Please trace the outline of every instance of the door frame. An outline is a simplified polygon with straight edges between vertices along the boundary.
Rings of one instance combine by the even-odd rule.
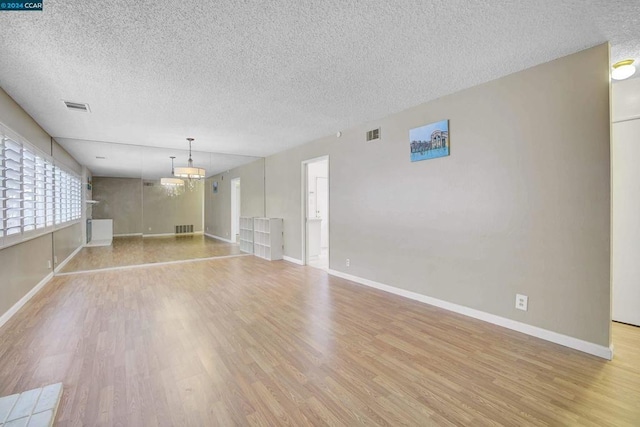
[[[231,218],[231,235],[229,236],[229,240],[234,243],[238,243],[236,237],[239,233],[239,227],[236,227],[235,217],[241,217],[241,207],[240,205],[240,209],[236,209],[239,203],[241,205],[241,196],[238,200],[238,193],[236,187],[237,182],[241,187],[241,180],[240,176],[235,178],[231,179],[230,183],[231,187],[231,212],[230,210]],[[240,193],[241,195],[241,188]]]
[[[301,258],[302,265],[308,265],[307,254],[307,229],[308,205],[307,201],[308,195],[308,164],[326,160],[327,162],[327,178],[328,194],[327,207],[328,217],[327,228],[329,237],[327,250],[328,252],[328,257],[330,257],[331,250],[330,225],[331,212],[330,205],[331,194],[330,187],[330,159],[329,154],[301,161],[301,254],[302,254]],[[328,268],[330,270],[330,264]]]

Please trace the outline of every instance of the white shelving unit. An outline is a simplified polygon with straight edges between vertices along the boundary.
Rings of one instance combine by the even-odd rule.
[[[283,219],[277,218],[254,218],[254,255],[267,260],[278,260],[282,259],[283,251]]]
[[[254,219],[250,217],[240,217],[239,231],[240,233],[240,249],[241,251],[249,254],[253,253],[254,247]]]

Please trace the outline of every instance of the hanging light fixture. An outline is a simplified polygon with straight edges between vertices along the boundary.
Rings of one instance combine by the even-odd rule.
[[[194,140],[193,138],[186,138],[189,143],[189,158],[187,167],[179,167],[175,168],[175,176],[180,178],[184,178],[190,180],[197,180],[205,178],[205,169],[201,168],[194,167],[191,152],[191,145]]]
[[[626,59],[613,64],[611,74],[612,79],[617,80],[622,80],[626,79],[630,77],[635,73],[636,69],[634,65],[633,66],[634,60],[632,59]]]
[[[185,185],[183,180],[175,177],[174,172],[174,162],[175,156],[170,156],[172,165],[171,173],[171,177],[167,178],[161,178],[161,185],[166,188],[167,192],[170,196],[176,196],[180,194],[184,191],[184,187]]]

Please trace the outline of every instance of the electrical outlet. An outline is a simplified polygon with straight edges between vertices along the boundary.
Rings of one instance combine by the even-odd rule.
[[[51,269],[52,267],[51,260],[49,260],[47,261],[48,267],[48,269]]]
[[[516,308],[520,310],[527,311],[528,307],[528,296],[520,294],[516,294]]]
[[[152,229],[152,227],[148,227],[148,231],[151,231]]]
[[[58,256],[54,256],[54,264],[58,265],[57,264],[58,262],[57,257]]]
[[[350,265],[350,260],[348,257],[346,260],[346,267],[349,267]]]

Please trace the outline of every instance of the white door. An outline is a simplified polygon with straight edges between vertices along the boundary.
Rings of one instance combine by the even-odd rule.
[[[329,269],[329,188],[328,184],[329,178],[328,156],[314,159],[303,162],[303,179],[304,197],[303,201],[304,221],[304,240],[303,245],[304,263],[311,266],[324,269]]]
[[[612,216],[612,277],[613,287],[612,316],[613,320],[640,326],[640,119],[613,123],[612,142],[612,188],[613,203]]]
[[[328,217],[329,213],[328,208],[328,177],[316,177],[316,208],[317,216],[321,218],[320,243],[320,248],[324,249],[328,248]]]

